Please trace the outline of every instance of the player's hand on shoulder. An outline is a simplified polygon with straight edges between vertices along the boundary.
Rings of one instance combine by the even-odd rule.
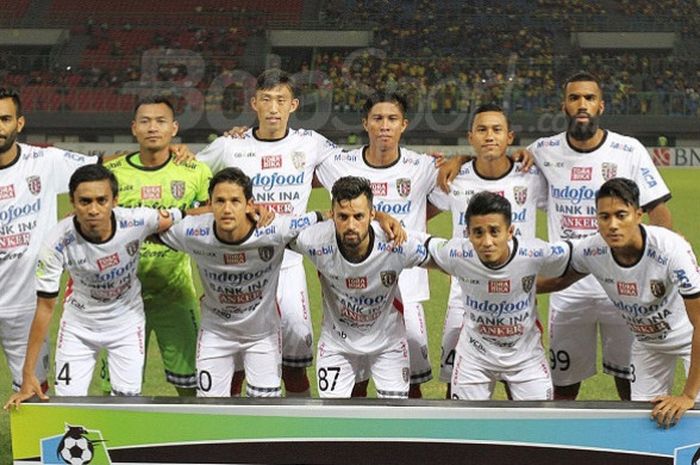
[[[446,193],[450,193],[450,184],[458,175],[462,165],[472,158],[466,155],[456,155],[451,157],[445,157],[443,161],[439,166],[437,181],[438,186]]]
[[[399,246],[407,240],[407,233],[406,231],[398,220],[392,216],[383,212],[377,212],[375,217],[383,231],[392,242],[393,246]]]
[[[20,404],[36,395],[42,400],[48,400],[49,398],[43,391],[39,382],[36,376],[25,376],[20,391],[12,394],[4,406],[4,410],[8,410],[13,407],[19,409]]]
[[[123,157],[127,155],[132,152],[126,150],[121,150],[108,155],[105,155],[101,157],[101,161],[103,164],[119,158]]]
[[[684,394],[677,396],[658,396],[650,402],[655,404],[651,414],[651,418],[656,421],[659,427],[668,428],[676,425],[686,411],[694,407],[695,401]]]
[[[254,207],[254,216],[253,220],[256,222],[256,226],[259,228],[267,226],[273,222],[276,216],[275,212],[262,205],[257,205],[257,203]]]
[[[528,172],[534,164],[535,158],[532,153],[525,149],[520,149],[511,154],[511,160],[517,163],[517,162],[521,163],[519,170],[523,172]]]
[[[236,126],[224,132],[224,136],[238,139],[242,139],[244,137],[245,133],[249,128],[250,127],[244,126]]]
[[[173,155],[173,161],[177,164],[182,164],[190,162],[195,160],[195,155],[189,148],[186,144],[170,144],[170,151]]]

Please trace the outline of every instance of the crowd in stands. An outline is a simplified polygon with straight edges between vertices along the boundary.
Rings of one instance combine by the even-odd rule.
[[[368,23],[374,31],[374,46],[363,50],[319,49],[310,60],[292,64],[289,73],[312,71],[323,78],[307,82],[303,90],[332,101],[332,108],[339,112],[357,112],[368,89],[394,87],[406,93],[412,108],[447,114],[468,111],[472,105],[487,101],[505,102],[510,111],[537,112],[557,111],[559,104],[559,86],[565,76],[580,68],[598,74],[604,82],[609,113],[700,115],[700,68],[696,57],[686,57],[676,53],[643,51],[591,52],[574,48],[564,55],[555,42],[567,39],[560,21],[583,15],[595,16],[610,13],[625,16],[662,14],[677,20],[700,17],[700,8],[695,0],[650,0],[613,2],[570,0],[564,10],[558,1],[550,0],[497,2],[483,0],[434,2],[430,0],[326,0],[319,16],[330,25]],[[188,104],[239,112],[245,107],[246,84],[233,71],[240,70],[248,39],[266,28],[264,17],[246,16],[246,20],[223,26],[199,26],[194,20],[185,27],[139,28],[127,21],[113,24],[88,19],[72,30],[87,43],[77,66],[22,66],[7,56],[0,55],[0,78],[8,85],[41,89],[42,96],[53,92],[62,98],[29,99],[27,108],[53,101],[51,108],[74,109],[81,88],[100,89],[101,95],[118,96],[135,83],[170,82],[174,90],[192,86],[205,94],[205,100]],[[192,55],[173,53],[172,59],[161,59],[155,69],[142,65],[144,52],[154,50],[166,55],[174,50],[190,50]],[[201,75],[194,75],[188,59],[202,60],[206,65]],[[528,22],[525,17],[544,17],[549,14],[550,22]],[[226,91],[205,93],[212,85],[223,85]]]

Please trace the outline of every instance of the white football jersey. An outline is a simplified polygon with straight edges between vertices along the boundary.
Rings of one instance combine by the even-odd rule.
[[[353,263],[344,258],[337,243],[335,227],[331,220],[304,230],[290,245],[294,250],[307,256],[318,269],[322,292],[324,316],[321,336],[328,343],[332,341],[340,351],[357,354],[367,354],[380,352],[406,336],[402,313],[403,309],[401,296],[398,286],[398,275],[405,269],[423,264],[429,258],[425,244],[428,235],[409,231],[407,242],[398,247],[393,247],[377,223],[371,223],[371,241],[369,254],[361,263]]]
[[[448,241],[443,239],[431,241],[428,248],[431,256],[437,265],[459,280],[462,289],[463,305],[467,312],[457,347],[458,353],[469,353],[483,362],[484,366],[499,369],[510,369],[518,366],[531,358],[541,343],[541,332],[537,314],[536,297],[536,275],[559,276],[566,271],[570,256],[570,244],[561,242],[552,244],[536,239],[522,240],[514,239],[510,245],[511,253],[509,260],[498,268],[489,268],[482,263],[472,245],[468,239],[454,238]]]
[[[43,148],[19,143],[18,157],[11,165],[0,168],[0,281],[2,288],[0,295],[0,312],[36,307],[35,271],[37,254],[46,235],[57,223],[57,194],[68,192],[69,178],[78,167],[97,162],[97,157],[90,157],[56,148]]]
[[[216,236],[213,213],[187,217],[160,236],[163,242],[174,249],[188,253],[197,263],[204,292],[202,303],[202,327],[225,337],[244,342],[258,340],[279,330],[280,316],[277,308],[276,295],[279,273],[287,243],[303,229],[317,222],[317,213],[310,213],[303,216],[279,216],[268,226],[251,230],[247,237],[236,243],[225,242]]]
[[[644,206],[660,200],[670,199],[670,192],[652,161],[646,149],[638,140],[607,130],[605,136],[599,147],[591,151],[581,152],[570,146],[565,132],[551,137],[540,138],[527,148],[534,154],[537,165],[544,175],[549,185],[548,208],[548,237],[550,241],[581,238],[597,232],[595,194],[604,182],[615,177],[623,177],[636,181],[640,191],[640,204]],[[568,295],[582,297],[604,297],[605,293],[592,277],[580,281],[563,292]]]
[[[473,159],[462,166],[458,175],[451,183],[449,194],[437,188],[429,197],[430,202],[441,210],[451,212],[453,227],[453,238],[467,238],[467,233],[465,218],[466,208],[472,196],[480,192],[487,191],[499,194],[510,201],[512,212],[512,223],[515,228],[514,236],[524,239],[535,238],[536,230],[536,209],[541,208],[546,208],[547,196],[547,184],[539,169],[534,166],[527,172],[521,172],[519,164],[512,164],[511,168],[504,176],[497,178],[486,178],[480,175],[476,169]],[[449,300],[451,305],[457,305],[462,301],[461,288],[458,280],[452,278],[451,283]]]
[[[341,153],[342,149],[313,130],[289,129],[285,137],[277,140],[261,140],[254,135],[255,127],[245,132],[244,138],[219,137],[197,154],[197,159],[207,164],[214,174],[227,167],[237,167],[252,179],[255,203],[263,205],[282,215],[302,215],[306,213],[308,200],[311,192],[314,171],[323,161]],[[301,263],[303,258],[289,250],[282,265],[286,267]]]
[[[158,210],[146,208],[125,209],[117,207],[113,211],[113,235],[104,243],[94,243],[83,236],[79,231],[75,217],[66,218],[51,230],[41,248],[36,268],[37,284],[37,294],[41,296],[54,297],[58,295],[61,275],[64,269],[70,274],[70,281],[65,293],[63,319],[92,327],[96,325],[117,325],[135,316],[144,317],[140,283],[136,273],[138,267],[140,246],[145,238],[157,232],[160,216]]]
[[[436,187],[437,171],[433,158],[427,155],[414,152],[405,148],[399,148],[399,158],[392,165],[384,167],[375,167],[368,164],[364,156],[365,147],[339,155],[318,167],[317,176],[319,180],[329,192],[337,179],[348,175],[364,177],[370,180],[373,192],[375,209],[391,215],[400,221],[405,229],[426,232],[427,198]],[[399,283],[404,302],[420,302],[430,298],[427,269],[413,268],[404,271],[400,276]]]
[[[641,226],[644,242],[644,250],[641,259],[634,265],[624,266],[617,263],[604,239],[598,234],[586,238],[575,244],[571,266],[580,273],[591,274],[597,279],[639,342],[668,351],[686,348],[691,340],[693,328],[687,316],[683,298],[700,298],[700,271],[690,244],[678,234],[661,227]]]

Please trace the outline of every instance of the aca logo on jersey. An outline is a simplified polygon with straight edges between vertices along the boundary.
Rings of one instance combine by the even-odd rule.
[[[573,181],[590,181],[592,178],[592,167],[573,167],[571,171],[571,175],[570,179]]]
[[[488,280],[488,293],[510,293],[511,285],[510,280]]]
[[[161,199],[162,189],[160,185],[155,186],[141,186],[141,200],[156,200]]]
[[[10,199],[11,198],[15,198],[15,192],[14,185],[10,184],[12,185],[0,186],[0,200]]]
[[[350,278],[346,278],[346,287],[349,289],[366,289],[368,285],[368,281],[367,277],[354,277]]]
[[[229,265],[238,265],[242,264],[246,262],[246,256],[244,252],[239,252],[237,253],[224,253],[223,257],[224,261],[224,264]]]
[[[637,284],[633,282],[622,282],[618,281],[616,284],[618,293],[619,295],[630,296],[638,296],[638,291]]]
[[[108,268],[118,265],[120,261],[118,253],[115,253],[108,256],[101,258],[97,260],[97,264],[100,271],[103,271]]]

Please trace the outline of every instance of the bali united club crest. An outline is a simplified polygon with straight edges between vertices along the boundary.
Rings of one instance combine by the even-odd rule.
[[[397,279],[397,275],[395,271],[381,271],[380,276],[382,284],[386,287],[390,287],[394,285],[395,284]]]
[[[666,294],[666,290],[665,285],[663,281],[659,280],[650,280],[650,288],[653,296],[657,298],[659,298]]]
[[[535,275],[529,275],[522,278],[521,281],[523,289],[524,292],[528,293],[532,290],[534,282],[535,282]]]
[[[180,199],[184,196],[185,192],[186,185],[184,181],[171,181],[170,187],[171,193],[174,198],[179,200]]]
[[[265,262],[267,262],[271,260],[274,254],[274,248],[271,246],[265,246],[263,247],[259,247],[258,249],[258,253],[261,259]]]
[[[398,192],[400,196],[405,198],[410,194],[411,190],[411,180],[408,178],[400,178],[396,180],[396,187]]]
[[[126,250],[129,255],[130,256],[134,256],[139,250],[139,242],[137,239],[126,244]]]
[[[296,151],[292,153],[292,162],[294,166],[297,170],[300,170],[304,169],[306,161],[306,156],[304,152],[298,151]]]
[[[602,175],[603,177],[606,181],[615,177],[616,177],[617,173],[617,164],[613,163],[606,162],[602,164],[601,169]]]
[[[514,198],[515,202],[520,206],[524,205],[527,199],[527,187],[525,186],[514,186],[513,190]]]
[[[30,176],[26,178],[26,179],[30,192],[34,195],[38,195],[41,191],[41,178],[38,176]]]

